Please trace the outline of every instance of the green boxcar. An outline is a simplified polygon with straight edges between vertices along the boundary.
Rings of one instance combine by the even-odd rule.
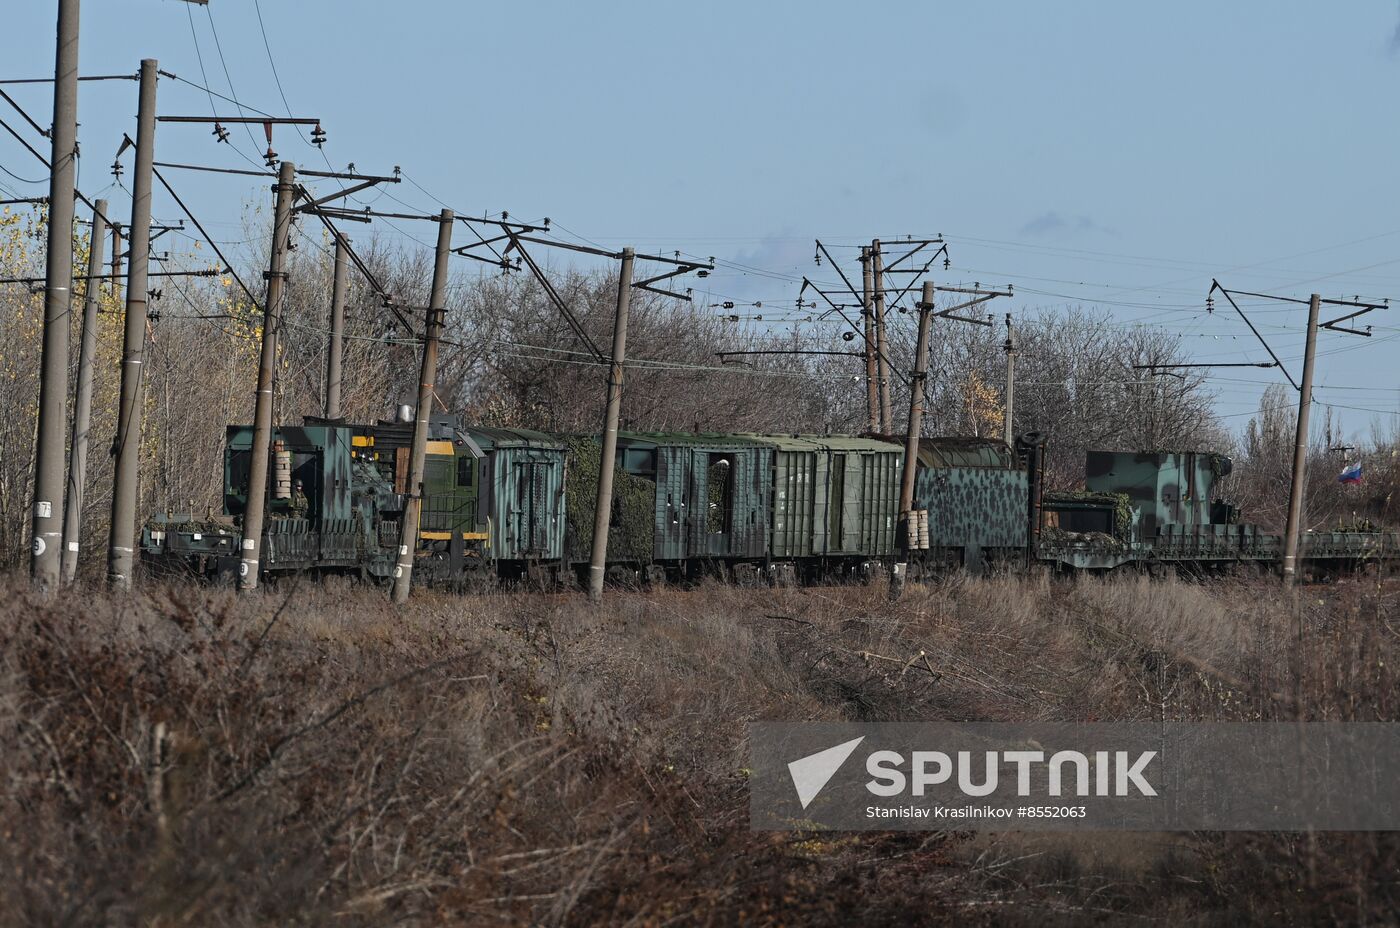
[[[708,558],[757,560],[765,556],[767,544],[769,477],[772,449],[764,443],[728,435],[693,435],[666,433],[620,433],[618,459],[623,472],[653,480],[656,485],[653,557],[655,561],[670,562]]]
[[[481,479],[482,518],[488,526],[490,557],[498,561],[529,563],[561,563],[564,555],[565,513],[566,446],[554,436],[530,430],[481,427],[471,427],[465,431],[485,453]]]
[[[773,447],[770,547],[774,559],[821,557],[884,557],[894,554],[902,451],[887,441],[840,436],[787,435],[745,435]]]

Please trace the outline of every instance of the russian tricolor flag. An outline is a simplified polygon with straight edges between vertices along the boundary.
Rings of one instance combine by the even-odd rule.
[[[1338,478],[1339,482],[1345,484],[1359,484],[1362,479],[1362,464],[1359,462],[1348,465],[1341,473]]]

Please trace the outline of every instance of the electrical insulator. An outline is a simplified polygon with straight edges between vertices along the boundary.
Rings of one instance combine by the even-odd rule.
[[[728,321],[732,322],[736,322],[740,321],[740,316],[733,314],[726,317]]]
[[[1209,314],[1213,314],[1214,306],[1213,296],[1208,295],[1206,302],[1206,312]]]
[[[722,304],[722,308],[727,309],[731,309],[735,308],[735,303],[732,301],[724,301]],[[737,317],[734,318],[737,319]]]
[[[221,123],[215,122],[212,134],[215,136],[217,141],[223,143],[227,143],[229,139],[229,132]]]
[[[948,270],[951,266],[951,261],[946,255],[943,264],[944,270]]]
[[[318,122],[313,129],[311,134],[312,144],[318,147],[323,146],[327,139],[327,134]]]
[[[119,181],[124,169],[119,160],[113,162],[111,170],[112,175],[114,179]]]
[[[264,156],[266,165],[271,168],[277,166],[278,159],[278,155],[269,144]]]
[[[848,331],[842,333],[842,337],[843,341],[849,342],[854,340],[855,333]]]

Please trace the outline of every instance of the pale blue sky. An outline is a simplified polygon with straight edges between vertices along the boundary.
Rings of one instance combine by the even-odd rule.
[[[1396,215],[1400,9],[1396,2],[962,3],[516,3],[260,0],[270,46],[292,111],[324,119],[331,164],[381,172],[400,164],[411,180],[390,192],[420,210],[436,209],[435,197],[460,210],[553,218],[564,230],[603,244],[716,256],[760,271],[724,266],[706,282],[714,297],[792,305],[801,274],[831,274],[811,264],[814,235],[835,246],[943,232],[954,260],[940,282],[1014,283],[1020,294],[997,311],[1099,303],[1125,324],[1140,320],[1169,327],[1201,361],[1265,359],[1238,319],[1202,312],[1211,276],[1240,289],[1400,298],[1400,215]],[[192,21],[210,87],[229,93],[209,14],[240,101],[284,116],[253,0],[212,0],[208,9],[172,0],[88,0],[83,11],[82,73],[133,72],[141,56],[201,84]],[[1366,428],[1375,410],[1397,411],[1400,309],[1376,316],[1371,340],[1323,333],[1318,399],[1336,405],[1349,428]],[[84,190],[101,191],[121,132],[134,125],[134,83],[83,84],[80,108]],[[52,73],[55,2],[26,0],[6,10],[6,78]],[[216,237],[241,238],[243,203],[266,195],[252,179],[181,175],[179,181]],[[159,159],[248,166],[200,127],[161,126]],[[1220,413],[1239,426],[1274,371],[1222,371]],[[1304,307],[1257,305],[1261,329],[1297,369]],[[211,105],[201,91],[163,80],[161,112],[206,115]],[[0,164],[26,179],[42,172],[9,138],[0,140]],[[308,167],[326,167],[316,151],[279,129],[275,148]],[[7,88],[46,124],[50,105],[46,86]],[[0,173],[0,190],[43,192]],[[251,158],[254,144],[237,128],[232,140]],[[174,206],[158,196],[157,216],[174,217]],[[120,216],[129,209],[118,189],[109,190]]]

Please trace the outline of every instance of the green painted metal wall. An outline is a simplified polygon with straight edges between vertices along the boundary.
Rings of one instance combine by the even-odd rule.
[[[1230,472],[1229,458],[1210,452],[1122,452],[1089,451],[1086,457],[1086,489],[1097,492],[1126,493],[1140,513],[1140,529],[1144,540],[1152,539],[1163,527],[1170,525],[1198,526],[1210,524],[1210,505],[1216,479]]]
[[[902,451],[889,442],[837,436],[800,436],[746,435],[773,446],[771,522],[772,552],[775,558],[822,556],[888,556],[894,551]]]
[[[273,430],[273,442],[281,442],[292,455],[292,476],[302,481],[309,503],[308,517],[319,520],[347,519],[352,517],[351,482],[351,429],[343,426],[316,425],[312,426],[280,426]],[[252,442],[252,426],[227,426],[224,466],[225,514],[241,515],[246,505],[247,472]],[[287,503],[280,500],[270,500],[269,515],[274,518],[287,515]]]
[[[685,435],[666,433],[622,433],[619,437],[619,463],[628,474],[645,476],[655,482],[653,558],[663,562],[705,557],[761,558],[765,555],[768,535],[768,477],[772,450],[765,444],[723,435]],[[727,481],[727,487],[711,480],[717,476]]]
[[[1025,471],[985,467],[921,467],[916,477],[915,506],[929,511],[930,547],[962,547],[970,545],[999,548],[1025,547],[1026,541],[1027,517],[1027,477]]]
[[[466,431],[487,454],[480,472],[484,515],[490,536],[488,556],[501,560],[561,561],[564,555],[566,448],[550,435],[522,430],[473,428]]]

